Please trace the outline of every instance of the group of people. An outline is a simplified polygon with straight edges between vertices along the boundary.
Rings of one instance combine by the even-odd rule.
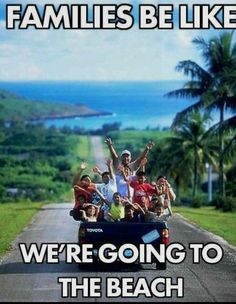
[[[166,220],[172,215],[171,206],[171,201],[174,201],[176,197],[172,188],[165,176],[158,176],[155,182],[148,183],[145,171],[145,167],[147,163],[147,157],[148,153],[154,146],[153,142],[149,142],[139,157],[133,161],[131,159],[131,154],[129,150],[124,150],[121,154],[120,160],[111,138],[107,138],[105,141],[110,151],[111,159],[107,159],[105,162],[107,170],[103,172],[97,166],[92,169],[94,173],[101,177],[101,183],[94,183],[89,175],[81,173],[87,168],[87,164],[83,161],[79,166],[78,171],[73,180],[73,185],[75,202],[74,207],[70,213],[76,221],[87,221],[94,222],[98,221],[111,222],[121,221],[124,222],[154,222],[162,220]]]

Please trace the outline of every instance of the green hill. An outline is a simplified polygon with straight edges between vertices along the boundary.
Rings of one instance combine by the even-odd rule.
[[[53,119],[60,118],[92,116],[108,115],[112,113],[107,112],[97,111],[90,108],[83,104],[65,104],[53,102],[32,101],[21,97],[4,90],[0,90],[0,119],[9,122],[19,120],[43,120],[49,118]]]

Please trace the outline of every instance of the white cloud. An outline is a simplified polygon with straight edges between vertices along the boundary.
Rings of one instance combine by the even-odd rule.
[[[183,76],[173,70],[179,60],[189,59],[193,58],[201,63],[201,59],[198,50],[196,50],[191,42],[193,38],[200,34],[207,38],[211,35],[218,33],[218,31],[212,30],[199,31],[195,30],[179,30],[176,28],[172,30],[139,30],[136,25],[131,29],[126,31],[112,30],[35,30],[31,29],[25,30],[15,30],[11,31],[4,29],[5,25],[4,20],[0,24],[1,29],[0,34],[0,64],[1,68],[0,75],[0,80],[20,80],[39,79],[46,80],[50,79],[61,80],[152,80],[178,79]],[[74,1],[73,3],[110,3],[118,1]],[[36,0],[33,2],[43,4],[51,2]],[[73,2],[71,1],[57,1],[50,1],[56,3]],[[158,3],[168,3],[172,1],[158,1]],[[145,3],[151,3],[151,1],[145,1]]]
[[[202,5],[200,4],[207,4],[212,5],[217,4],[225,4],[225,1],[223,0],[208,0],[207,3],[206,2],[205,0],[157,0],[159,1],[151,0],[140,0],[139,2],[142,4],[155,4],[153,5],[162,4],[166,4],[166,5],[170,4],[174,4],[174,6],[177,6],[181,4],[186,4],[190,6],[190,5],[197,4]],[[235,4],[235,0],[227,0],[227,4]]]

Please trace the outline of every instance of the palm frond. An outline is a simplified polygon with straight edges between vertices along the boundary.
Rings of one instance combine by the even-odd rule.
[[[186,116],[192,113],[197,110],[199,110],[202,106],[202,105],[201,101],[199,101],[188,107],[182,111],[178,113],[177,113],[171,126],[171,129],[174,130],[176,129],[178,125],[182,124],[183,120],[187,117]]]
[[[231,159],[236,153],[236,134],[228,143],[225,147],[223,151],[222,155],[224,159],[227,158]]]
[[[183,60],[185,61],[181,61],[177,64],[176,69],[179,72],[183,72],[184,74],[184,75],[192,77],[190,78],[192,79],[196,79],[200,80],[205,79],[205,80],[210,79],[213,77],[208,72],[195,62],[191,60]]]
[[[169,92],[166,94],[164,95],[167,97],[171,97],[188,98],[195,98],[199,96],[202,92],[201,88],[188,88],[185,86],[184,88]]]

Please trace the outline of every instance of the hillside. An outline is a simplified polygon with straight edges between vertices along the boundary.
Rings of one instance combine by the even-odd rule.
[[[21,120],[38,120],[62,118],[88,116],[93,116],[108,115],[112,113],[94,110],[90,108],[83,104],[66,104],[49,102],[35,101],[29,100],[13,94],[7,91],[0,90],[0,119],[8,122],[12,121]]]

